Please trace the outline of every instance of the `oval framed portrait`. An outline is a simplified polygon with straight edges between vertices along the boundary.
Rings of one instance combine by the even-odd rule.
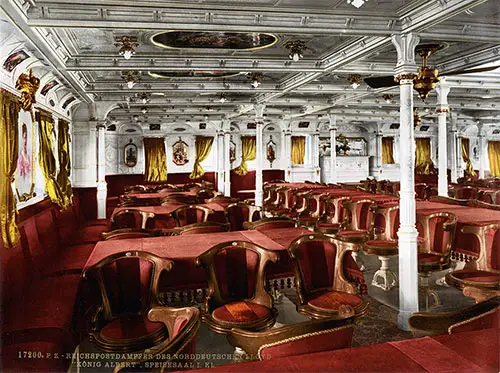
[[[130,139],[129,143],[125,145],[124,150],[124,162],[126,166],[130,167],[134,167],[137,163],[138,149],[136,145],[132,142],[132,139]]]

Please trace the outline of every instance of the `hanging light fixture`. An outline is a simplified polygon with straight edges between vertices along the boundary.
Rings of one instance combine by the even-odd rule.
[[[140,101],[141,99],[142,104],[147,104],[150,100],[150,95],[146,93],[142,93],[140,96]]]
[[[350,82],[353,89],[357,89],[361,83],[361,76],[357,74],[352,74],[348,76],[347,80]]]
[[[220,103],[225,103],[227,100],[226,95],[224,93],[220,93],[219,95],[218,93],[218,99]]]
[[[347,0],[347,3],[354,6],[354,7],[359,8],[365,4],[368,0]]]
[[[391,94],[384,94],[383,97],[384,101],[388,104],[391,104],[393,100],[393,95]]]
[[[133,71],[129,71],[125,73],[122,73],[122,76],[126,83],[127,83],[127,87],[131,90],[138,81],[139,80],[137,72]]]
[[[251,73],[247,75],[247,79],[250,81],[250,85],[254,88],[258,88],[263,78],[263,74],[259,73]]]
[[[120,47],[119,52],[120,56],[124,56],[123,57],[128,60],[129,59],[136,53],[134,47],[136,47],[140,44],[137,43],[137,38],[132,36],[122,36],[116,38],[116,42],[115,45],[116,47]]]
[[[289,41],[284,45],[289,51],[289,58],[296,62],[300,60],[299,59],[303,58],[303,53],[307,48],[304,41],[298,40],[294,40],[296,41]]]

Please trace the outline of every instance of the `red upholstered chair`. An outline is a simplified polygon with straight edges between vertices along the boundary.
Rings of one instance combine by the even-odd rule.
[[[397,276],[389,267],[389,261],[390,257],[398,254],[398,238],[397,233],[400,224],[399,217],[399,205],[393,205],[393,206],[377,208],[375,212],[376,217],[380,217],[384,225],[383,231],[379,232],[373,240],[366,241],[363,245],[363,251],[368,254],[377,255],[381,263],[380,269],[376,271],[372,280],[372,285],[380,288],[386,291],[390,290],[397,285]]]
[[[286,213],[290,212],[290,210],[288,198],[288,194],[290,190],[288,187],[278,187],[276,191],[277,198],[273,201],[272,201],[270,205],[265,206],[266,211],[268,211],[271,215],[276,216],[280,216]]]
[[[479,256],[476,260],[469,261],[462,270],[454,271],[446,275],[446,282],[462,290],[466,286],[482,289],[495,290],[500,290],[500,223],[497,224],[491,224],[483,226],[466,226],[461,229],[463,233],[474,235],[478,241],[480,249]]]
[[[314,228],[315,232],[316,232],[328,235],[332,235],[336,234],[339,230],[345,228],[348,221],[347,211],[344,206],[343,202],[350,200],[350,197],[346,196],[330,198],[325,197],[325,212],[316,223]]]
[[[500,296],[496,296],[474,305],[457,311],[441,313],[415,313],[410,316],[409,321],[409,325],[416,334],[438,335],[445,334],[453,334],[463,332],[493,328],[499,329],[500,313]]]
[[[149,192],[148,188],[144,185],[135,185],[131,186],[126,186],[124,190],[125,195],[126,194],[131,193],[145,193]]]
[[[375,212],[377,205],[375,201],[370,199],[363,199],[355,201],[344,201],[343,204],[348,213],[350,224],[348,227],[337,232],[336,237],[347,242],[360,243],[364,243],[373,236],[373,231],[375,219]]]
[[[219,193],[213,190],[207,189],[200,189],[196,194],[196,196],[198,203],[206,203],[206,201],[213,198],[219,194]]]
[[[82,277],[89,281],[88,286],[94,286],[101,296],[101,302],[90,311],[89,330],[90,341],[94,343],[101,349],[105,351],[124,352],[139,351],[153,347],[168,340],[169,331],[165,325],[150,321],[147,316],[149,310],[160,305],[159,292],[159,281],[164,271],[170,271],[173,265],[173,261],[142,251],[130,251],[117,253],[105,258],[85,271]]]
[[[123,202],[119,203],[117,207],[125,207],[144,206],[153,206],[161,204],[159,198],[144,198],[128,197],[125,195],[123,196],[126,198],[122,198]]]
[[[323,319],[307,321],[295,324],[287,325],[259,332],[255,332],[238,329],[232,329],[227,338],[230,344],[235,347],[243,349],[247,355],[259,360],[266,360],[289,356],[308,354],[316,352],[327,351],[351,347],[352,338],[354,327],[354,317],[348,317],[345,319]]]
[[[161,205],[169,204],[173,203],[192,204],[196,204],[198,203],[198,199],[196,196],[188,195],[180,193],[175,193],[167,196],[161,199]]]
[[[416,184],[415,185],[415,191],[416,199],[423,200],[427,199],[427,197],[428,185],[424,183],[418,183]]]
[[[477,187],[469,186],[460,186],[455,189],[455,193],[454,197],[458,199],[477,199],[478,189]]]
[[[325,205],[324,198],[329,195],[322,193],[316,193],[312,192],[312,193],[306,195],[306,209],[300,213],[297,219],[298,225],[301,226],[312,229],[323,214],[325,210]]]
[[[320,234],[301,236],[294,240],[287,249],[294,266],[295,280],[298,297],[297,311],[313,318],[332,318],[341,319],[353,314],[357,316],[363,315],[367,309],[367,302],[359,297],[357,286],[345,279],[343,266],[344,256],[350,251],[358,251],[361,247],[357,244],[345,242]]]
[[[182,227],[190,224],[206,222],[209,216],[213,211],[206,207],[195,205],[190,205],[188,206],[182,206],[173,211],[172,214],[176,222],[178,227]]]
[[[231,204],[239,202],[239,199],[237,198],[229,197],[222,195],[218,195],[208,200],[207,199],[206,203],[216,203],[225,208]]]
[[[495,194],[497,192],[493,192],[481,190],[477,192],[477,200],[483,202],[490,204],[494,204],[496,203]]]
[[[268,262],[277,262],[278,254],[267,250],[250,242],[240,241],[220,243],[196,258],[196,265],[204,268],[207,274],[209,291],[202,308],[204,320],[209,328],[218,333],[225,334],[235,327],[248,330],[263,330],[272,326],[275,322],[277,312],[273,305],[273,299],[267,292],[265,288],[265,267]]]
[[[430,288],[428,280],[432,273],[450,268],[451,264],[451,251],[454,246],[456,223],[456,215],[449,213],[441,212],[428,215],[417,214],[417,229],[419,230],[418,255],[418,269],[420,281],[421,292],[425,298],[426,309],[429,305],[429,297],[433,298],[435,305],[440,305],[440,300],[437,293]]]
[[[277,207],[279,200],[278,190],[279,188],[275,186],[271,186],[267,188],[266,187],[263,203],[263,207],[264,211],[269,211],[269,210]]]
[[[183,366],[193,360],[191,356],[196,353],[196,339],[201,322],[200,311],[194,307],[175,308],[161,307],[154,307],[148,313],[148,318],[150,322],[161,323],[168,329],[168,338],[161,345],[149,350],[144,354],[138,354],[138,359],[131,359],[121,363],[114,368],[113,373],[117,373],[123,369],[129,367],[133,364],[135,371],[143,371],[154,364],[178,366]],[[183,357],[188,356],[188,358]]]
[[[271,229],[284,228],[291,228],[296,226],[296,222],[288,218],[282,217],[276,217],[272,218],[266,218],[256,221],[257,222],[244,223],[244,226],[246,229],[253,230],[263,231]]]
[[[225,209],[226,220],[230,223],[231,227],[231,231],[239,231],[244,229],[243,223],[247,222],[249,223],[260,220],[261,216],[261,208],[257,206],[249,205],[241,202],[239,203],[233,203],[227,206]]]
[[[125,210],[120,210],[113,215],[110,220],[112,229],[132,228],[141,229],[146,229],[148,219],[152,219],[155,215],[154,213],[142,211],[138,209],[123,209]]]
[[[212,233],[227,232],[230,228],[229,224],[218,223],[214,222],[203,222],[201,223],[197,223],[186,225],[177,229],[177,234],[182,235],[201,234]]]

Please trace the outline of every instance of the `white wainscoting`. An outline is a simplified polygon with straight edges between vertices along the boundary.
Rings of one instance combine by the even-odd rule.
[[[369,175],[369,156],[336,156],[337,182],[354,182],[366,179]],[[321,181],[326,183],[330,182],[330,156],[320,157],[321,173]]]

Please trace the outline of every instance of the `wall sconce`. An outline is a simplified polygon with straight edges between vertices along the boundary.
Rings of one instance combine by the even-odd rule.
[[[289,41],[283,46],[289,50],[289,58],[296,62],[300,60],[299,59],[303,58],[303,53],[307,48],[304,42],[300,40],[297,40],[293,41]]]
[[[383,97],[384,101],[388,104],[391,104],[393,100],[393,95],[391,94],[384,94]]]
[[[122,36],[116,38],[116,42],[115,45],[116,47],[120,47],[119,52],[120,56],[124,56],[123,57],[128,60],[129,59],[136,53],[134,47],[136,47],[140,44],[137,43],[137,38],[132,36]]]
[[[129,71],[124,75],[122,75],[123,79],[126,81],[128,89],[132,89],[139,79],[136,71]]]
[[[357,89],[361,83],[361,76],[357,74],[353,74],[348,76],[347,80],[350,82],[353,89]]]

